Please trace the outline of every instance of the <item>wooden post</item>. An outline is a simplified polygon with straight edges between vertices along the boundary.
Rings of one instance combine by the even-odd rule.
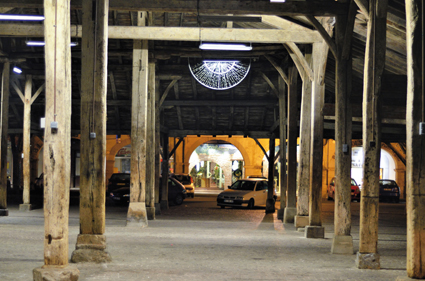
[[[147,136],[146,143],[146,203],[147,216],[149,220],[155,219],[155,62],[149,62],[148,81],[148,98],[147,115],[146,132]]]
[[[324,78],[327,56],[329,47],[323,42],[313,44],[313,65],[314,79],[312,87],[312,103],[311,136],[310,159],[310,184],[309,207],[309,226],[306,226],[305,231],[305,236],[308,238],[324,238],[324,227],[322,227],[321,214],[322,191],[323,141],[323,111],[325,87],[324,82]]]
[[[308,219],[309,211],[309,196],[310,174],[310,154],[311,132],[311,82],[306,71],[302,70],[300,74],[303,82],[302,87],[302,98],[301,102],[300,125],[300,156],[298,165],[297,184],[298,195],[297,199],[297,214],[294,220],[294,224],[296,228],[303,228],[308,225],[309,217]],[[311,66],[311,48],[305,55],[307,61]]]
[[[155,211],[157,215],[161,214],[161,210],[160,203],[161,199],[160,194],[160,179],[161,173],[160,150],[161,146],[160,139],[160,110],[159,106],[160,96],[160,81],[157,77],[155,80],[155,138]]]
[[[162,148],[163,152],[162,171],[161,192],[161,199],[160,206],[161,204],[161,209],[165,210],[169,208],[168,201],[168,188],[169,166],[169,139],[168,134],[163,133],[163,141]]]
[[[297,90],[297,76],[298,72],[296,66],[289,67],[288,76],[288,121],[287,119],[288,127],[288,158],[287,169],[288,173],[287,178],[287,191],[288,189],[287,204],[284,212],[284,216],[283,223],[293,223],[297,211],[296,206],[296,191],[297,161],[297,141],[298,113]]]
[[[424,132],[420,136],[419,131],[420,122],[424,127],[425,117],[425,95],[423,75],[424,75],[424,43],[423,39],[424,25],[424,4],[422,0],[406,0],[406,13],[407,69],[408,76],[406,125],[407,139],[406,144],[407,148],[406,157],[406,173],[407,178],[406,182],[407,224],[407,274],[410,278],[425,279],[425,222],[423,214],[425,213],[425,203],[424,199],[425,189],[425,137]]]
[[[280,208],[278,211],[278,219],[283,220],[284,215],[284,211],[286,207],[287,199],[286,162],[286,128],[287,130],[286,110],[285,89],[286,85],[282,77],[280,75],[278,78],[279,108],[279,129],[280,147],[279,154],[281,166],[280,167],[280,181],[281,185]]]
[[[274,158],[275,152],[275,137],[273,136],[272,135],[269,141],[269,147],[268,166],[269,164],[268,173],[268,194],[266,202],[266,213],[274,213],[275,211],[275,200],[273,199],[274,181],[274,162],[275,156]]]
[[[30,149],[31,127],[31,108],[32,86],[32,76],[27,74],[26,78],[24,102],[24,109],[23,132],[23,193],[23,204],[19,204],[19,210],[26,211],[31,210],[30,197]]]
[[[35,281],[48,279],[57,280],[78,280],[79,272],[75,266],[70,266],[68,262],[69,257],[68,252],[69,193],[70,179],[71,115],[71,61],[70,38],[70,1],[62,1],[44,0],[44,6],[45,22],[44,20],[45,48],[46,84],[46,110],[45,114],[46,124],[44,139],[44,186],[44,213],[45,223],[44,246],[44,266],[33,270],[33,276]]]
[[[147,153],[146,148],[147,143],[148,89],[148,40],[133,40],[133,71],[132,94],[132,114],[131,137],[132,142],[131,165],[130,194],[130,202],[127,217],[127,225],[132,225],[147,226],[146,195],[146,167]],[[146,12],[137,12],[138,26],[144,26],[146,23]]]
[[[363,178],[363,185],[361,194],[360,213],[359,252],[357,253],[356,262],[357,267],[361,269],[380,269],[379,255],[377,250],[378,236],[379,196],[379,178],[381,139],[381,133],[380,100],[379,95],[381,88],[381,77],[384,69],[385,61],[385,52],[381,51],[386,49],[386,30],[387,0],[378,1],[374,0],[369,1],[369,20],[367,28],[367,35],[364,74],[363,105],[363,145],[364,155]]]
[[[336,177],[335,190],[334,235],[331,249],[331,253],[338,254],[353,254],[353,240],[351,234],[351,151],[352,129],[351,105],[350,101],[351,89],[350,77],[351,73],[351,55],[343,57],[343,50],[347,40],[345,37],[347,25],[347,16],[337,16],[336,23],[335,33],[338,56],[336,60],[336,92],[335,97],[336,101],[335,108],[335,175]],[[351,47],[349,47],[350,52],[351,54]]]
[[[1,128],[0,155],[1,160],[0,181],[0,216],[8,216],[7,201],[7,150],[8,138],[7,140],[8,132],[8,125],[9,103],[9,98],[10,90],[9,92],[10,69],[10,62],[5,62],[3,66],[2,79],[1,107],[1,120],[0,124]]]
[[[108,12],[109,0],[98,0],[95,5],[89,1],[83,2],[83,14],[81,84],[81,111],[80,166],[80,233],[77,238],[76,249],[73,253],[71,260],[75,262],[105,262],[112,261],[109,253],[105,251],[106,247],[105,226],[106,174],[106,125],[107,67],[108,19]]]

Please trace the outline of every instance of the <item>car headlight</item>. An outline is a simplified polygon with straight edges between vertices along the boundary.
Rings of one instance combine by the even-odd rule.
[[[219,199],[223,199],[224,197],[224,195],[220,194],[218,196]]]
[[[392,188],[392,192],[394,192],[398,193],[399,191],[397,187],[393,187],[395,188]]]
[[[114,193],[111,192],[109,195],[112,197],[114,197]]]
[[[130,194],[124,194],[123,197],[130,197]]]
[[[243,200],[243,197],[241,196],[237,196],[236,199],[239,200]]]

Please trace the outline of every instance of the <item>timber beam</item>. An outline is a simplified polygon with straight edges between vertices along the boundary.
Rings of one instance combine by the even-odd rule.
[[[283,30],[277,29],[247,29],[225,28],[209,28],[187,27],[169,27],[147,26],[108,26],[108,39],[126,39],[149,40],[178,41],[199,41],[243,43],[245,42],[258,43],[273,43],[277,44],[291,42],[303,44],[319,42],[323,39],[318,31]],[[14,36],[23,37],[27,36],[36,37],[44,37],[44,24],[33,25],[29,24],[1,24],[0,36]],[[82,37],[82,25],[74,26],[71,27],[71,37]]]
[[[144,11],[155,12],[166,12],[212,14],[228,14],[239,15],[250,14],[269,15],[292,16],[301,15],[330,16],[346,14],[346,4],[333,1],[322,1],[318,0],[312,1],[288,1],[285,3],[271,3],[268,1],[251,1],[249,6],[244,1],[232,0],[220,1],[194,0],[177,1],[161,0],[152,1],[150,0],[141,0],[137,1],[131,0],[110,0],[109,7],[110,10]],[[0,7],[31,8],[43,8],[43,0],[20,0],[12,1],[10,0],[0,1]],[[71,0],[71,9],[82,9],[82,0]]]

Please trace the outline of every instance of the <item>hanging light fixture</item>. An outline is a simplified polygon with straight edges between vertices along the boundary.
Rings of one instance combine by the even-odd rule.
[[[199,48],[203,50],[213,50],[232,51],[250,51],[252,50],[252,46],[250,43],[249,45],[240,43],[207,43],[201,42]]]
[[[40,15],[27,15],[9,14],[0,14],[0,20],[4,20],[15,21],[13,20],[20,21],[42,21],[46,18],[44,16]]]
[[[45,42],[43,41],[26,41],[26,45],[29,46],[41,46],[39,47],[45,46]],[[71,42],[70,45],[72,47],[77,46],[78,44],[78,42]]]
[[[18,68],[20,67],[14,66],[13,68],[13,72],[18,73],[16,74],[21,74],[22,73],[22,69]]]

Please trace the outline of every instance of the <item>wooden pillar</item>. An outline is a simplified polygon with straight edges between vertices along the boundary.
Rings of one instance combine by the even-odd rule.
[[[283,223],[293,223],[297,211],[296,206],[296,191],[297,161],[297,142],[298,112],[297,89],[297,77],[298,72],[296,66],[289,67],[288,76],[288,121],[287,119],[288,127],[288,148],[287,169],[288,173],[287,178],[287,188],[288,192],[287,199],[287,204],[284,213]]]
[[[278,211],[278,219],[283,220],[284,215],[284,211],[286,207],[287,201],[287,184],[286,177],[287,179],[286,172],[286,137],[287,133],[286,131],[287,127],[286,110],[285,89],[286,85],[282,77],[280,75],[278,78],[279,110],[279,131],[280,145],[279,156],[281,165],[280,168],[280,181],[281,185],[280,208]]]
[[[44,246],[44,266],[33,270],[34,280],[78,280],[79,272],[75,266],[69,265],[68,261],[69,257],[68,252],[69,195],[70,177],[71,119],[71,61],[70,38],[70,1],[62,1],[44,0],[44,7],[45,19],[44,23],[45,45],[46,86],[46,110],[45,115],[46,125],[44,137],[44,182],[44,217],[45,221]]]
[[[31,107],[32,85],[32,75],[27,75],[26,77],[24,102],[23,135],[23,197],[23,204],[20,204],[19,209],[25,211],[31,210],[30,197],[30,150],[31,126]]]
[[[148,40],[133,40],[133,65],[132,98],[132,111],[131,134],[132,145],[131,162],[130,193],[130,202],[127,217],[127,225],[132,225],[147,226],[146,195],[146,165],[147,153],[146,149],[147,145],[148,87]],[[146,22],[146,12],[137,12],[138,26],[144,26]]]
[[[297,197],[297,214],[294,220],[295,228],[303,228],[308,225],[309,217],[308,219],[309,211],[309,197],[310,175],[310,155],[311,133],[311,86],[312,84],[306,72],[301,70],[300,74],[303,82],[302,87],[301,114],[300,112],[300,154],[298,166],[297,183],[298,196]],[[311,48],[305,55],[307,63],[311,64]]]
[[[10,74],[10,62],[5,62],[3,66],[2,76],[1,109],[1,114],[0,116],[1,120],[0,124],[1,128],[0,155],[1,166],[0,175],[0,216],[8,216],[7,201],[7,163],[8,125],[9,103],[9,96],[10,92],[9,88]]]
[[[162,147],[163,152],[162,171],[161,192],[161,203],[160,201],[161,209],[165,210],[169,208],[168,199],[168,188],[169,166],[169,139],[168,134],[163,133],[163,139],[162,137],[163,142]]]
[[[425,222],[424,218],[425,208],[425,134],[424,130],[420,136],[419,131],[420,122],[424,126],[425,119],[424,60],[424,41],[423,34],[425,26],[424,21],[424,4],[422,0],[406,0],[406,13],[407,67],[408,78],[406,127],[407,137],[406,145],[407,150],[406,155],[406,179],[407,239],[407,274],[410,278],[425,279]]]
[[[337,49],[336,69],[335,122],[335,174],[336,178],[335,189],[334,235],[331,249],[331,253],[338,254],[353,254],[353,240],[351,234],[351,160],[352,120],[350,96],[351,96],[351,47],[345,47],[349,50],[347,54],[343,54],[344,45],[351,41],[346,38],[347,30],[347,20],[347,16],[337,16],[336,21],[335,34]],[[347,34],[351,37],[351,32]]]
[[[149,62],[148,79],[148,104],[147,109],[146,138],[146,202],[146,206],[147,216],[149,220],[155,219],[155,62]]]
[[[266,213],[274,213],[275,211],[275,200],[273,199],[274,183],[274,169],[275,149],[275,137],[273,136],[272,135],[269,141],[269,149],[268,166],[269,164],[268,173],[268,194],[266,202]]]
[[[379,255],[377,250],[378,236],[379,194],[379,171],[380,165],[381,133],[380,100],[379,95],[381,88],[381,78],[385,63],[385,52],[381,51],[386,49],[386,26],[387,4],[387,0],[371,0],[369,7],[369,20],[367,30],[367,35],[365,61],[363,99],[363,145],[364,155],[363,178],[363,185],[361,195],[359,245],[359,252],[357,253],[356,262],[357,267],[361,269],[380,269]]]
[[[161,147],[160,126],[160,110],[159,106],[160,96],[160,81],[157,77],[155,80],[155,211],[158,216],[161,212],[160,203],[161,199],[160,194],[160,180],[161,172],[160,151]]]
[[[81,130],[80,149],[80,233],[77,238],[76,249],[73,253],[71,260],[75,262],[107,262],[111,260],[110,254],[106,252],[105,221],[106,179],[106,122],[107,72],[108,12],[109,0],[97,0],[95,5],[89,1],[83,1],[82,59],[81,74],[81,109],[80,124]]]
[[[314,76],[312,88],[311,140],[310,155],[310,183],[309,206],[309,226],[306,226],[305,235],[308,238],[324,238],[324,230],[321,219],[322,188],[323,146],[323,111],[325,87],[324,82],[327,57],[329,47],[323,42],[313,44],[313,70]]]

